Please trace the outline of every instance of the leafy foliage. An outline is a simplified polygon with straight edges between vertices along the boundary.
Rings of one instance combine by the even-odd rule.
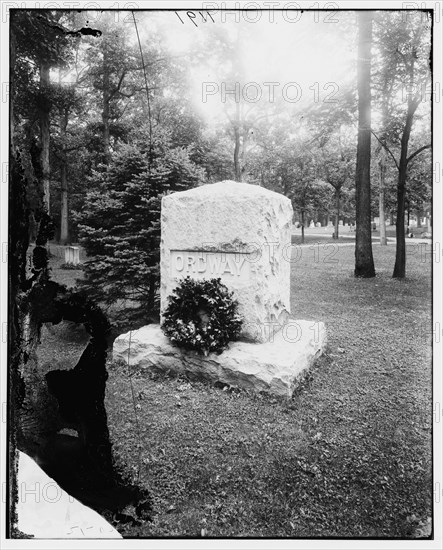
[[[211,352],[221,353],[227,346],[229,341],[233,340],[239,335],[243,321],[237,312],[238,302],[232,298],[233,293],[218,279],[214,279],[199,281],[186,277],[175,290],[175,296],[169,297],[169,303],[164,314],[165,319],[162,325],[163,330],[173,343],[186,349],[196,350],[205,355]]]

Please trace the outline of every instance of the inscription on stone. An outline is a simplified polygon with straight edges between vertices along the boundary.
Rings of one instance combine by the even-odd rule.
[[[220,278],[237,282],[248,282],[250,279],[250,261],[247,253],[230,253],[226,252],[202,251],[171,250],[170,265],[170,277],[174,279],[189,276],[200,279],[211,278]]]

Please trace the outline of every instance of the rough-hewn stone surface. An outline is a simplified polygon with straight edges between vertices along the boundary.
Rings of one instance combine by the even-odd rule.
[[[129,356],[129,365],[144,368],[156,368],[181,373],[190,373],[205,378],[256,391],[265,391],[282,396],[291,396],[301,373],[311,365],[326,347],[326,333],[324,324],[310,321],[291,320],[281,331],[274,335],[273,341],[262,343],[232,342],[221,355],[209,354],[206,358],[196,352],[183,350],[173,346],[158,325],[148,325],[120,336],[114,341],[113,357],[127,362]]]
[[[17,516],[17,528],[26,535],[32,535],[38,539],[96,538],[98,539],[123,538],[106,520],[93,510],[87,507],[61,489],[59,485],[44,472],[32,458],[19,451],[17,478],[18,501],[16,506]]]
[[[245,320],[242,337],[248,341],[265,342],[289,319],[290,295],[290,268],[292,209],[291,201],[286,197],[258,186],[230,181],[224,181],[165,196],[162,201],[161,228],[161,312],[166,308],[168,298],[180,277],[207,278],[219,277],[234,293],[240,304],[239,312]]]

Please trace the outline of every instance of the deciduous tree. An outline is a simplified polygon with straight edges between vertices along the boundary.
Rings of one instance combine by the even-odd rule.
[[[371,151],[371,56],[372,34],[372,13],[368,11],[360,11],[358,15],[358,25],[359,29],[358,44],[358,132],[356,178],[356,222],[355,277],[375,277],[375,271],[372,250],[371,221],[371,198],[370,175]]]

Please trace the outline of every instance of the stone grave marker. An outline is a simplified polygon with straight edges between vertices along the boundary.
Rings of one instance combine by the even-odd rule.
[[[220,277],[223,283],[231,289],[239,303],[239,312],[245,320],[242,336],[245,340],[264,342],[288,320],[290,303],[290,266],[292,205],[288,198],[258,186],[229,181],[225,181],[166,196],[162,202],[161,227],[161,313],[166,308],[168,298],[180,279],[189,276],[196,279]]]
[[[290,200],[282,195],[254,185],[230,181],[224,181],[168,195],[162,199],[161,225],[161,274],[160,301],[161,313],[165,310],[170,296],[181,278],[188,276],[196,279],[220,277],[222,281],[234,294],[239,303],[239,312],[243,319],[243,330],[238,342],[233,342],[221,355],[213,354],[205,357],[193,351],[187,351],[173,346],[158,325],[150,325],[120,336],[114,343],[114,356],[142,367],[153,367],[197,374],[211,379],[260,391],[264,390],[281,395],[290,396],[301,372],[306,369],[323,350],[326,343],[325,324],[290,319],[290,290],[292,206]]]
[[[79,265],[80,261],[79,254],[79,247],[71,246],[66,246],[65,249],[65,263],[71,265]]]

